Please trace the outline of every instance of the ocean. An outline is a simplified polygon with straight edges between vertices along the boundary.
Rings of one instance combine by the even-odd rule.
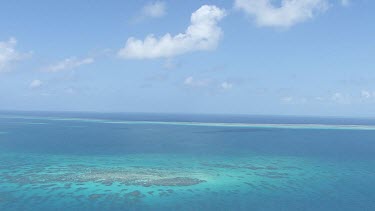
[[[56,113],[36,112],[1,112],[0,117],[0,210],[190,210],[330,210],[375,210],[375,120],[371,119],[229,115],[149,114]]]

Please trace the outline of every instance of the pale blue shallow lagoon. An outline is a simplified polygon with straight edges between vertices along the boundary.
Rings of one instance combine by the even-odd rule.
[[[118,114],[5,113],[0,115],[0,210],[216,210],[375,210],[375,121],[359,119],[283,117],[219,116],[185,115]]]

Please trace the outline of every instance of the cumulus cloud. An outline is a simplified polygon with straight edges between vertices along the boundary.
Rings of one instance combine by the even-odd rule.
[[[124,48],[120,49],[118,53],[119,57],[127,59],[143,59],[166,58],[170,58],[174,56],[194,51],[203,51],[215,49],[222,35],[222,30],[217,24],[225,15],[225,11],[213,5],[204,5],[191,15],[191,22],[185,33],[181,33],[174,36],[168,33],[158,39],[152,34],[148,35],[144,40],[140,40],[133,37],[129,38],[126,43]]]
[[[22,59],[25,55],[18,52],[15,48],[17,44],[17,40],[15,38],[11,38],[7,41],[1,41],[0,44],[0,72],[9,70],[9,66],[13,63]]]
[[[329,6],[328,0],[281,0],[281,6],[275,6],[272,0],[235,0],[235,8],[242,10],[247,14],[255,18],[255,22],[260,26],[281,27],[287,28],[299,23],[306,21],[313,18],[317,14],[325,11]]]
[[[68,58],[53,65],[51,65],[43,69],[44,70],[48,72],[57,72],[62,71],[68,69],[73,69],[81,66],[84,65],[90,64],[94,62],[94,59],[89,57],[87,58],[82,59],[78,59],[74,57],[70,57],[72,58]]]
[[[29,86],[32,90],[33,89],[43,86],[41,85],[43,84],[41,80],[36,79],[32,81]]]

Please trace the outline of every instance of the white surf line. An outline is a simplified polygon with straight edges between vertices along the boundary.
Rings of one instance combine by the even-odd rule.
[[[0,115],[0,118],[26,119],[30,119],[60,121],[70,121],[89,122],[111,124],[143,124],[166,125],[195,126],[218,127],[231,127],[254,128],[265,128],[288,129],[316,129],[339,130],[375,130],[375,125],[341,125],[319,124],[274,124],[258,123],[254,124],[248,123],[222,123],[198,122],[194,122],[158,121],[119,121],[106,119],[84,118],[74,118],[52,117],[24,116],[8,116]]]
[[[8,124],[17,124],[32,125],[46,125],[49,123],[41,122],[5,122]],[[1,120],[1,116],[0,118]]]
[[[341,129],[346,130],[350,129],[355,130],[375,130],[375,126],[367,125],[339,125],[317,124],[260,124],[238,123],[217,123],[195,122],[173,122],[151,121],[106,121],[102,123],[111,124],[149,124],[170,125],[193,126],[197,126],[220,127],[231,127],[254,128],[269,128],[292,129]]]
[[[90,122],[97,122],[110,121],[108,120],[91,118],[72,118],[54,117],[49,117],[31,116],[16,116],[4,115],[0,115],[0,118],[7,119],[16,119],[33,120],[45,120],[62,121],[73,121]]]

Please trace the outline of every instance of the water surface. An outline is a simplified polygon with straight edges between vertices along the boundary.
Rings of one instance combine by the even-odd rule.
[[[184,115],[148,115],[135,114],[126,116],[97,114],[27,114],[14,113],[0,115],[0,210],[185,210],[375,210],[375,128],[372,120],[277,117],[210,116]]]

